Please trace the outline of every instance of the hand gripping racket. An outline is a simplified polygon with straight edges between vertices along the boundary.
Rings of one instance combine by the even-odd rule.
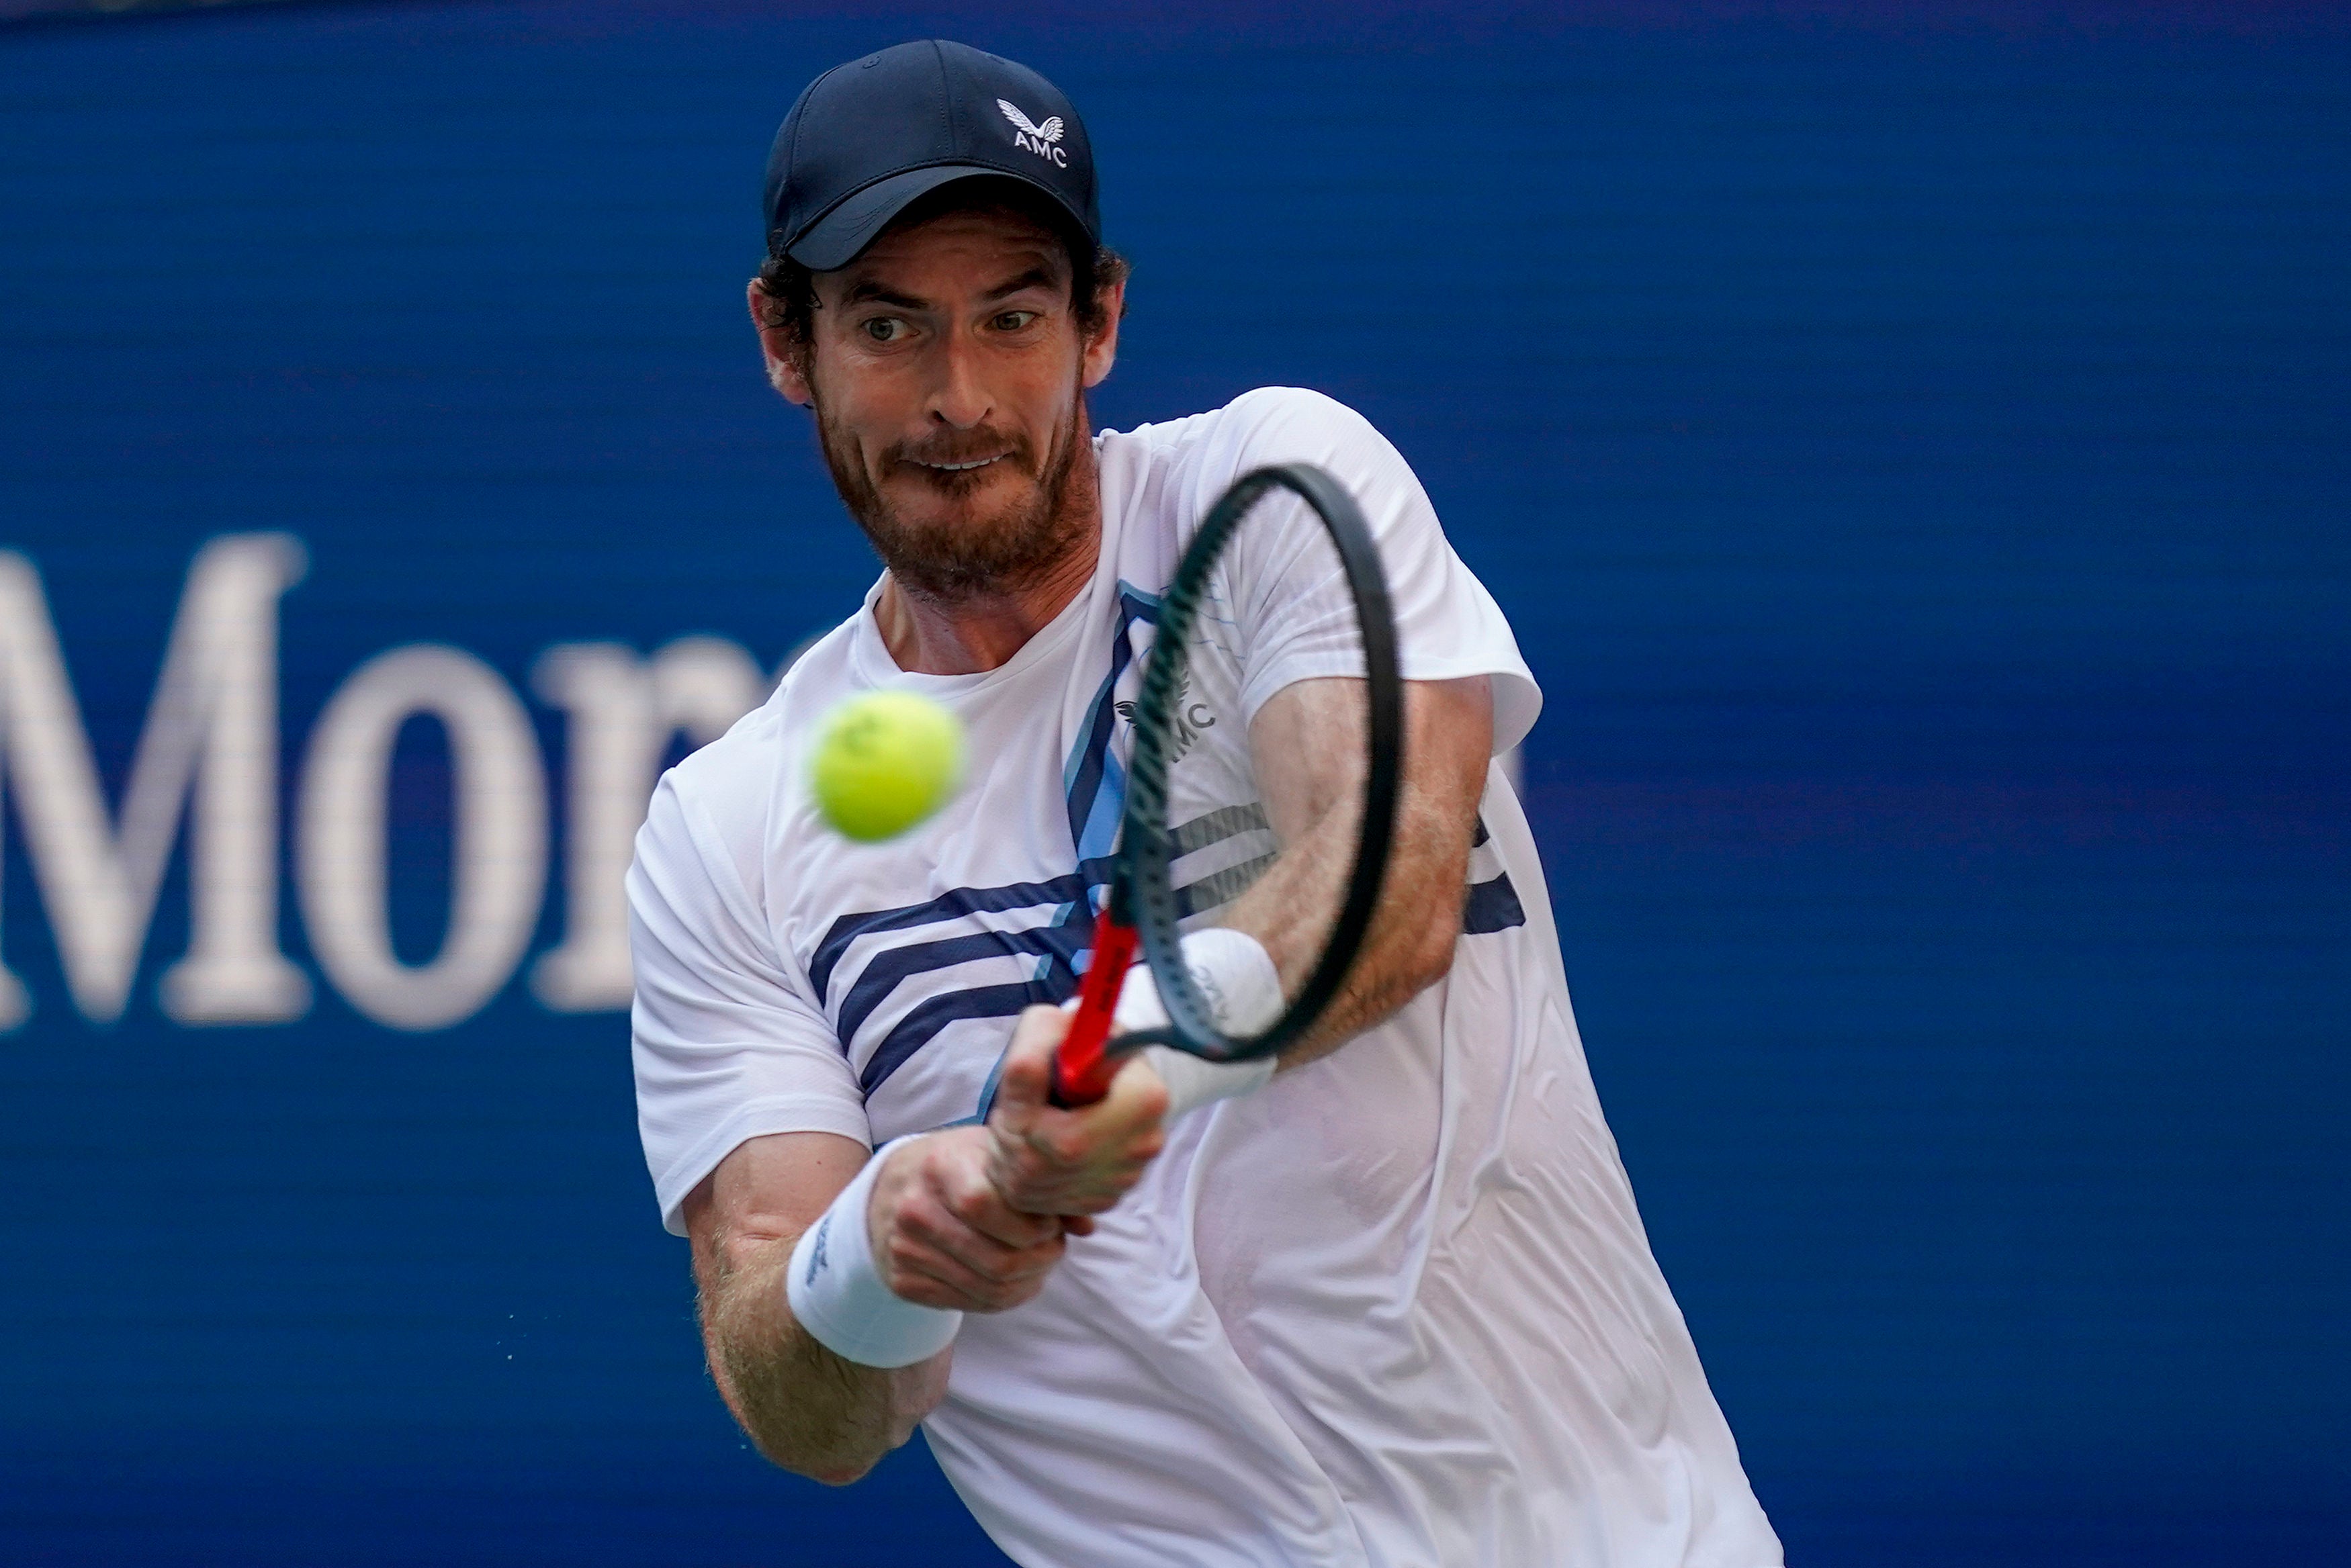
[[[1259,468],[1236,481],[1208,513],[1160,600],[1155,636],[1131,717],[1134,742],[1114,866],[1071,1025],[1056,1054],[1052,1096],[1062,1106],[1088,1105],[1102,1098],[1125,1054],[1146,1044],[1165,1044],[1215,1062],[1238,1062],[1271,1056],[1307,1033],[1338,994],[1371,927],[1388,858],[1403,763],[1403,697],[1392,609],[1376,546],[1360,508],[1336,480],[1319,467],[1294,462]],[[1180,922],[1197,896],[1176,884],[1176,862],[1196,846],[1170,818],[1170,774],[1192,723],[1186,699],[1195,629],[1217,566],[1256,504],[1276,489],[1291,492],[1318,517],[1328,545],[1318,558],[1331,564],[1322,620],[1354,623],[1338,639],[1357,642],[1365,709],[1364,785],[1356,846],[1344,891],[1317,963],[1273,1024],[1253,1036],[1227,1035],[1183,959]],[[1138,947],[1156,982],[1170,1023],[1111,1038],[1114,1011]]]

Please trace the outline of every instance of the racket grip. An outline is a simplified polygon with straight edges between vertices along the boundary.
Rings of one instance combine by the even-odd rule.
[[[1139,939],[1136,929],[1117,921],[1107,904],[1097,917],[1089,967],[1081,980],[1076,1010],[1053,1060],[1051,1097],[1054,1104],[1068,1108],[1096,1103],[1105,1096],[1120,1063],[1106,1048],[1123,981],[1134,961]]]

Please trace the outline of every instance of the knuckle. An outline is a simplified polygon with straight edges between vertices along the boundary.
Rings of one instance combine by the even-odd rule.
[[[919,1187],[908,1186],[893,1192],[880,1206],[883,1223],[893,1230],[914,1220],[920,1215],[925,1200],[925,1190]]]
[[[956,1140],[946,1137],[934,1136],[924,1140],[921,1148],[925,1184],[935,1189],[952,1185],[968,1162],[968,1149]]]
[[[900,1223],[894,1229],[898,1244],[925,1245],[937,1241],[951,1227],[950,1218],[944,1206],[935,1200],[926,1199],[921,1202],[910,1205],[902,1212]]]

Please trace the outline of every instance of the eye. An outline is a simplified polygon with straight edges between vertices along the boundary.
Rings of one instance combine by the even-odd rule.
[[[1000,313],[992,319],[997,330],[1008,332],[1017,332],[1026,327],[1038,318],[1040,312],[1026,310],[1013,310]]]
[[[868,319],[861,325],[861,328],[871,340],[879,343],[888,343],[899,340],[907,332],[906,325],[900,317],[880,317]]]

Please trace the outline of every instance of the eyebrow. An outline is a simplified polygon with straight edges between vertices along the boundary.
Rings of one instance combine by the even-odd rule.
[[[1035,265],[993,288],[984,297],[991,301],[1000,299],[1031,287],[1052,288],[1061,281],[1048,266]]]
[[[899,293],[870,278],[854,284],[842,297],[843,307],[875,302],[897,309],[918,312],[932,308],[929,302]],[[1061,280],[1050,267],[1040,265],[1030,267],[992,288],[981,297],[992,302],[1033,287],[1053,288]]]
[[[926,302],[898,293],[871,280],[864,280],[852,286],[843,298],[844,306],[871,302],[879,303],[901,309],[921,311],[929,308]]]

